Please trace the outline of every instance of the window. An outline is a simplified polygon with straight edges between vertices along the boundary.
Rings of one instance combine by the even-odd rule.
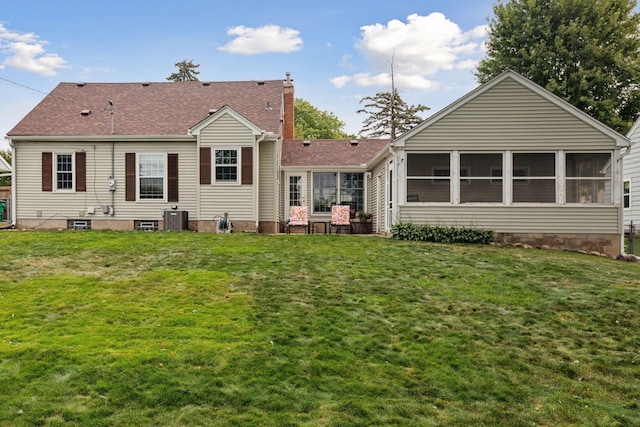
[[[450,185],[451,181],[450,153],[407,153],[407,202],[451,202],[451,197]]]
[[[330,213],[332,205],[341,204],[348,204],[355,211],[364,210],[364,173],[358,173],[317,172],[313,174],[313,197],[314,213]]]
[[[565,158],[566,160],[566,203],[608,204],[612,202],[612,186],[611,153],[567,153]]]
[[[165,154],[138,154],[139,200],[160,200],[164,199],[165,167]]]
[[[630,180],[624,180],[623,187],[623,196],[624,208],[630,208]]]
[[[56,154],[56,190],[73,190],[73,154]]]
[[[302,183],[303,177],[300,175],[290,175],[289,178],[289,206],[302,206],[303,196],[303,187]]]
[[[501,153],[491,153],[487,154],[471,153],[460,154],[460,176],[465,176],[464,182],[469,184],[460,186],[460,203],[478,202],[491,203],[499,203],[503,201],[503,162]]]
[[[217,183],[238,183],[238,171],[239,157],[237,149],[215,149],[214,181]]]
[[[513,161],[512,184],[512,199],[514,203],[556,203],[556,158],[555,153],[514,153],[512,157]]]

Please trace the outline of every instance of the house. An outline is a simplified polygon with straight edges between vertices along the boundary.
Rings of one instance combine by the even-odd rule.
[[[387,230],[392,223],[405,222],[494,229],[497,242],[526,244],[597,252],[613,255],[623,252],[622,155],[629,149],[629,140],[546,90],[513,71],[507,71],[472,91],[390,143],[389,152],[372,162],[373,192],[388,197],[379,209]]]
[[[293,109],[294,95],[292,81],[288,75],[286,81],[119,83],[61,83],[6,135],[12,147],[15,172],[13,176],[15,225],[24,228],[163,229],[164,214],[171,209],[186,213],[189,229],[201,231],[216,230],[216,219],[228,214],[236,231],[278,232],[280,219],[279,161],[283,137],[293,138]]]
[[[624,225],[628,228],[633,223],[635,227],[640,226],[640,144],[637,143],[640,141],[640,117],[634,124],[626,136],[630,139],[632,145],[628,153],[624,158],[623,163],[624,167],[623,184],[623,189]]]
[[[292,79],[248,82],[62,83],[8,133],[14,160],[14,209],[17,227],[44,228],[163,229],[167,211],[187,212],[189,230],[215,231],[216,219],[227,213],[237,231],[280,232],[286,222],[290,206],[306,204],[316,225],[329,221],[332,204],[345,204],[372,213],[374,231],[387,234],[397,222],[488,228],[496,231],[496,241],[592,251],[615,255],[622,253],[622,159],[631,141],[515,72],[508,71],[479,87],[393,141],[372,139],[295,141]]]

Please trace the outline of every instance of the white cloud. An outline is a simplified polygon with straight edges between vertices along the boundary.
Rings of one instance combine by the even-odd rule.
[[[408,16],[406,22],[395,19],[390,21],[385,25],[379,23],[361,27],[361,37],[355,47],[369,63],[374,72],[370,77],[377,76],[376,80],[383,85],[390,85],[390,80],[384,84],[381,77],[389,70],[393,59],[395,80],[406,89],[433,90],[439,86],[431,77],[443,70],[467,69],[474,66],[483,52],[483,43],[487,33],[487,26],[478,26],[465,32],[455,23],[448,19],[441,13],[436,12],[425,16],[414,14]],[[350,82],[363,86],[375,85],[372,78],[363,78],[368,73],[361,73],[351,76],[341,76],[330,80],[337,87],[343,87]]]
[[[44,47],[48,42],[40,40],[34,33],[19,33],[10,31],[0,24],[0,52],[5,53],[7,58],[0,64],[0,68],[13,67],[45,76],[53,76],[57,74],[56,69],[68,68],[66,61],[56,54],[47,53]]]
[[[231,53],[249,55],[264,53],[290,53],[301,49],[303,42],[299,35],[299,31],[274,25],[267,25],[257,28],[253,28],[242,26],[231,27],[227,32],[227,35],[236,36],[236,38],[223,46],[218,49],[224,51]]]

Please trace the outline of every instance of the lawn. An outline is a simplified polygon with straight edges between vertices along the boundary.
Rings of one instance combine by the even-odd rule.
[[[425,244],[366,236],[278,235],[117,232],[40,232],[0,231],[0,426],[247,426],[347,426],[351,425],[472,426],[640,426],[640,266],[610,259],[564,252],[487,246]]]

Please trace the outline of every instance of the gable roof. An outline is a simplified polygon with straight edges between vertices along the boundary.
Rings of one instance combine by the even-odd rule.
[[[255,135],[259,135],[263,132],[260,128],[230,107],[226,105],[212,113],[211,115],[194,126],[188,132],[193,135],[199,135],[202,130],[203,129],[220,118],[225,115],[229,115],[245,126]]]
[[[393,141],[393,146],[404,146],[407,140],[440,120],[459,108],[483,94],[504,81],[510,78],[576,118],[614,140],[617,146],[629,146],[629,140],[625,137],[551,92],[521,75],[513,70],[506,70],[495,78],[486,83],[481,85],[430,117]]]
[[[110,83],[61,83],[50,93],[8,133],[7,137],[32,136],[108,136],[115,135],[168,136],[187,135],[188,130],[225,105],[239,113],[256,126],[269,132],[280,133],[283,96],[283,80],[271,80],[269,81],[205,82]],[[112,134],[109,101],[113,101],[114,123]]]
[[[338,140],[323,139],[309,141],[295,140],[284,140],[282,151],[282,167],[349,167],[362,168],[367,166],[390,141],[389,139],[372,139],[348,140]]]

